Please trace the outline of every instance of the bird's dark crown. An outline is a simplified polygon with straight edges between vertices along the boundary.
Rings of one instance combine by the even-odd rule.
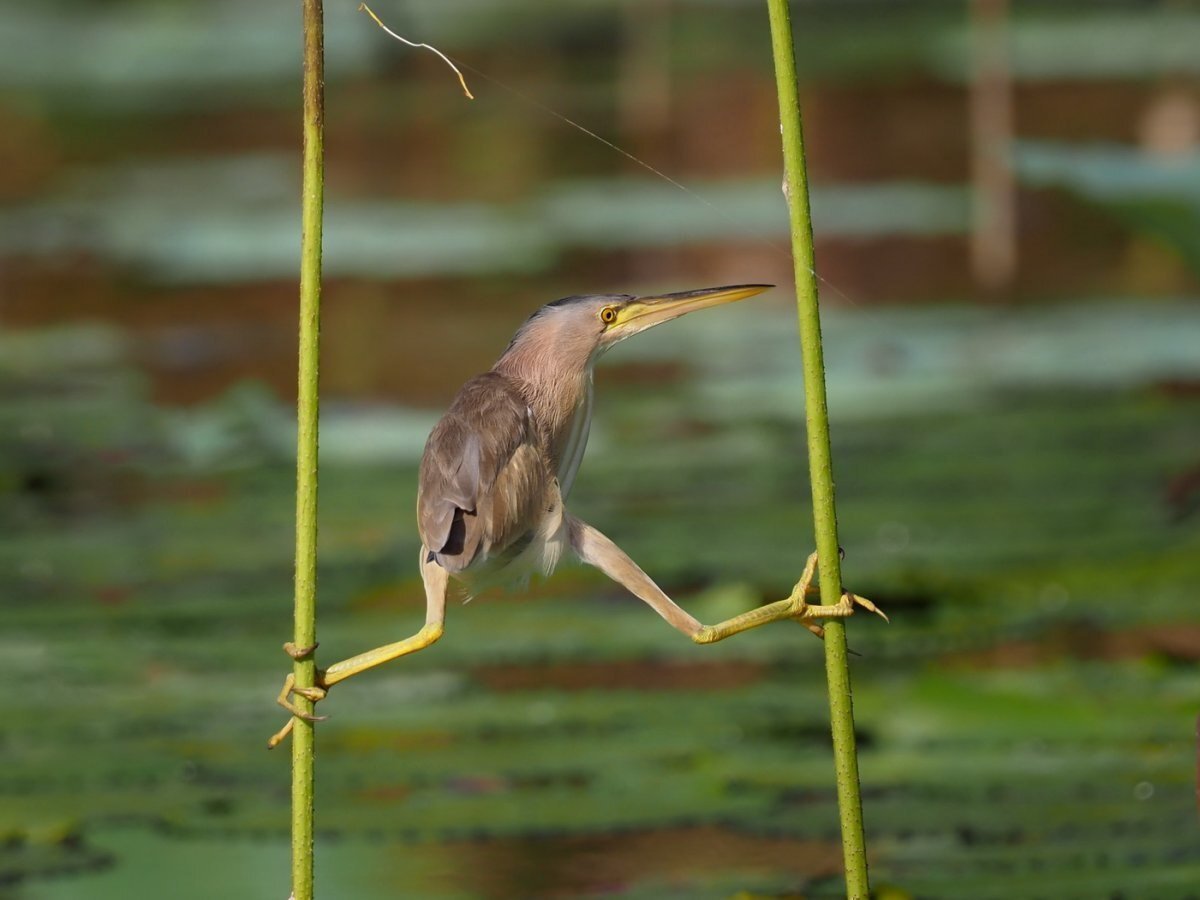
[[[561,298],[544,305],[541,309],[558,308],[586,302],[593,302],[599,300],[605,300],[622,303],[632,301],[636,297],[626,294],[613,294],[609,295],[573,295]]]

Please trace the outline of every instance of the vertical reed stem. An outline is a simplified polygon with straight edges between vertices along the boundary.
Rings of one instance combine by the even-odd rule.
[[[316,547],[317,543],[319,315],[320,311],[323,193],[323,0],[303,0],[304,40],[303,93],[303,150],[298,389],[298,414],[294,620],[294,643],[299,647],[313,646],[316,641]],[[292,897],[296,900],[313,900],[314,731],[313,724],[296,717],[292,735]],[[315,662],[311,654],[294,662],[295,685],[299,687],[312,687],[315,675]],[[312,702],[296,694],[292,700],[302,709],[312,712]]]
[[[787,0],[767,0],[779,102],[804,374],[807,436],[816,543],[819,556],[821,604],[835,605],[841,597],[841,578],[827,407],[810,210],[791,24]],[[825,621],[825,652],[847,895],[854,900],[866,900],[869,890],[844,620],[833,619]]]

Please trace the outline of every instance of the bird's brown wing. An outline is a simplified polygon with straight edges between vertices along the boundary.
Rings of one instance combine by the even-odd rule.
[[[552,476],[547,471],[528,404],[510,378],[491,371],[467,382],[428,439],[420,467],[418,501],[418,524],[422,541],[434,560],[452,573],[502,553],[525,538],[538,524]]]

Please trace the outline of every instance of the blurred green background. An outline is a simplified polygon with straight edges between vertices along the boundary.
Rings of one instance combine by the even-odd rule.
[[[891,613],[892,625],[862,615],[849,624],[872,876],[893,897],[1200,897],[1195,783],[1200,537],[1200,3],[810,0],[793,4],[814,199],[845,580]],[[23,3],[0,1],[0,584],[5,701],[0,724],[0,897],[27,900],[286,896],[288,755],[263,746],[285,719],[272,701],[289,662],[278,646],[290,636],[299,144],[299,3],[156,0]],[[373,9],[394,29],[470,64],[471,103],[436,57],[395,44],[349,1],[327,3],[327,210],[322,429],[319,658],[327,662],[415,631],[423,617],[413,514],[416,466],[427,431],[463,379],[488,367],[526,314],[556,296],[769,281],[781,286],[761,299],[689,318],[624,345],[601,365],[592,445],[570,505],[613,537],[687,609],[709,622],[786,594],[812,544],[798,356],[766,11],[751,1],[635,0],[378,0]],[[328,898],[837,897],[840,860],[820,644],[799,627],[775,626],[698,649],[594,571],[567,566],[529,591],[452,606],[441,644],[335,691],[318,732],[318,895]],[[687,194],[545,111],[575,119],[686,185]]]

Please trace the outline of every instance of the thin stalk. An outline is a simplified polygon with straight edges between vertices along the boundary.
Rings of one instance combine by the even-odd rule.
[[[294,614],[294,643],[299,647],[310,647],[316,644],[316,549],[317,545],[319,321],[321,282],[323,187],[323,0],[303,0],[304,40],[303,97],[303,149],[299,351],[298,361],[296,531]],[[296,900],[313,900],[314,730],[312,723],[296,717],[292,734],[292,897]],[[314,684],[315,662],[311,653],[293,663],[296,687],[310,687]],[[303,710],[312,713],[312,702],[296,694],[292,700]]]
[[[841,577],[823,357],[807,178],[791,25],[787,0],[767,0],[780,112],[804,376],[807,437],[816,544],[819,555],[821,604],[836,605],[841,597]],[[844,620],[832,619],[824,622],[826,666],[847,892],[848,898],[866,900],[869,890]]]

